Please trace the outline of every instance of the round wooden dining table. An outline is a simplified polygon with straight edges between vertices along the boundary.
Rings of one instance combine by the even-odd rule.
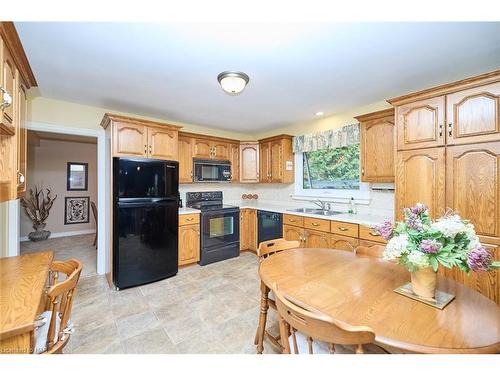
[[[276,285],[280,291],[338,320],[353,326],[367,326],[372,328],[377,336],[375,343],[391,353],[500,353],[500,308],[491,300],[473,290],[439,275],[437,289],[455,295],[455,299],[442,310],[396,293],[394,289],[410,281],[410,273],[401,265],[378,258],[357,255],[346,251],[316,248],[285,250],[260,262],[259,271],[262,282],[271,289]]]

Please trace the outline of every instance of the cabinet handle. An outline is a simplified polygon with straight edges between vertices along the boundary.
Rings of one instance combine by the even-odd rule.
[[[363,167],[361,170],[362,175],[364,176],[365,174],[365,170]]]
[[[319,224],[318,223],[312,222],[311,224],[314,226],[319,226]]]
[[[189,218],[184,219],[187,221],[193,221],[194,218],[191,217]]]
[[[339,227],[337,228],[341,231],[348,231],[348,228],[343,227]]]
[[[144,153],[147,154],[147,145],[144,145]]]
[[[294,222],[297,220],[289,218],[289,222]]]
[[[380,234],[373,232],[370,231],[369,234],[376,237],[380,236]]]
[[[440,124],[439,127],[439,137],[442,137],[442,134],[443,124]]]
[[[448,134],[451,138],[452,134],[452,125],[451,121],[448,125]]]
[[[1,102],[0,107],[2,110],[12,105],[12,97],[3,86],[0,86],[0,91],[2,99],[2,104]]]
[[[18,181],[19,181],[18,185],[22,185],[25,181],[25,177],[23,173],[19,172],[18,173]]]
[[[190,176],[192,179],[193,175],[193,172],[191,170],[190,172]]]

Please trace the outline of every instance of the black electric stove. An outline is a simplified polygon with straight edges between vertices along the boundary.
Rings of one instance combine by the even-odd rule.
[[[200,265],[205,265],[231,258],[239,256],[239,207],[227,205],[223,205],[223,195],[222,191],[213,191],[209,192],[190,192],[186,193],[186,206],[201,210],[200,237]]]

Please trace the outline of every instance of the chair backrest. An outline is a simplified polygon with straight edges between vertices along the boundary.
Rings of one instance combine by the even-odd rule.
[[[96,224],[96,226],[98,222],[97,209],[95,202],[91,201],[91,207]]]
[[[314,339],[331,344],[350,345],[357,345],[356,353],[363,353],[363,344],[372,344],[375,338],[375,334],[371,328],[363,326],[351,326],[336,320],[329,316],[291,297],[281,293],[274,284],[273,290],[275,294],[277,308],[280,318],[280,328],[284,353],[290,353],[290,346],[288,340],[289,332],[293,340],[295,354],[298,352],[295,331],[299,331],[308,337],[309,349],[310,354],[312,354],[312,340]],[[283,329],[285,323],[289,328],[286,330]]]
[[[61,347],[65,345],[65,331],[68,325],[71,315],[74,292],[79,280],[82,269],[82,263],[75,259],[65,261],[54,261],[51,266],[49,285],[50,285],[47,294],[48,299],[47,304],[47,310],[51,311],[51,317],[48,330],[46,347],[48,353],[57,352]],[[59,327],[59,332],[56,332],[56,321],[59,316],[60,320]],[[64,280],[59,281],[59,272],[67,276]],[[55,341],[56,333],[58,339]]]
[[[382,258],[383,257],[383,253],[385,249],[385,246],[381,245],[373,245],[371,246],[359,246],[355,248],[354,252],[358,255],[366,255],[366,256]]]
[[[261,242],[258,247],[257,253],[261,260],[266,258],[271,255],[285,250],[291,249],[298,248],[300,245],[299,241],[288,241],[282,238],[277,239]]]

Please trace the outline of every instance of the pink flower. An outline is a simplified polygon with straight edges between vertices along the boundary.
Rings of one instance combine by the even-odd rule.
[[[386,221],[381,224],[376,225],[372,226],[372,229],[379,234],[386,240],[388,240],[392,237],[393,233],[393,228],[394,230],[392,223],[388,221]]]
[[[475,272],[486,271],[490,268],[492,261],[492,257],[490,253],[483,246],[479,244],[479,245],[471,250],[468,255],[467,262],[470,269]]]
[[[413,214],[418,215],[419,215],[426,212],[428,210],[427,206],[421,203],[417,203],[415,206],[415,207],[410,208],[410,210]]]
[[[441,243],[435,240],[427,239],[421,241],[420,246],[420,250],[425,253],[430,254],[434,254],[438,253],[441,249],[442,247]]]

